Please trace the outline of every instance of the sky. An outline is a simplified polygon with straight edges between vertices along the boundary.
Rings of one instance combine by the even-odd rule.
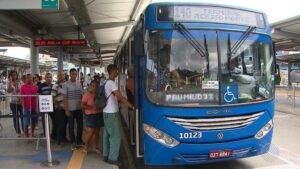
[[[295,16],[300,15],[300,1],[298,0],[247,0],[152,0],[152,2],[170,1],[193,2],[205,3],[220,4],[228,5],[232,6],[243,7],[247,8],[261,11],[266,13],[268,17],[269,22],[272,23],[288,18]]]

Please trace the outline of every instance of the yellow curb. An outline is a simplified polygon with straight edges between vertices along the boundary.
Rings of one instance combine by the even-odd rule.
[[[82,167],[83,162],[85,155],[82,151],[82,149],[78,149],[76,150],[75,151],[74,149],[73,154],[68,164],[68,165],[67,169],[81,169]]]

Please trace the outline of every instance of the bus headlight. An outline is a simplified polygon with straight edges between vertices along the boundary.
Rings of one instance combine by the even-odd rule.
[[[255,138],[260,139],[264,137],[273,127],[273,123],[271,119],[261,130],[260,128],[260,131],[256,133]]]
[[[144,130],[150,137],[159,142],[170,147],[174,147],[178,145],[179,143],[179,142],[170,136],[163,132],[153,127],[146,124],[144,124]]]

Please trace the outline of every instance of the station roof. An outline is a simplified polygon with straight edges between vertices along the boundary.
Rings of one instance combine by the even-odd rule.
[[[276,47],[276,51],[300,51],[300,15],[290,18],[271,24],[271,32],[272,32],[271,36],[274,42]],[[300,54],[287,54],[289,55],[277,56],[277,60],[284,62],[289,62],[293,63],[300,62]]]
[[[69,60],[90,63],[96,62],[105,64],[110,63],[120,48],[126,40],[133,26],[138,19],[141,13],[150,2],[150,0],[60,0],[59,6],[59,10],[48,9],[38,10],[5,10],[0,11],[0,46],[29,46],[31,39],[54,39],[58,40],[71,39],[88,39],[88,46],[84,47],[64,47],[64,51],[66,52],[66,56]],[[41,50],[54,56],[58,54],[58,47],[40,47],[40,53]]]
[[[21,59],[7,56],[0,55],[0,66],[1,68],[14,67],[19,67],[27,69],[31,67],[30,61],[25,59]],[[47,64],[41,63],[40,62],[39,67],[42,69],[49,69],[53,68],[52,66]]]
[[[88,46],[84,47],[64,47],[67,60],[92,64],[95,63],[102,63],[105,65],[112,62],[114,57],[127,39],[129,34],[140,15],[140,14],[152,0],[60,0],[59,6],[59,10],[48,9],[38,10],[4,10],[0,11],[0,46],[29,46],[31,39],[55,39],[59,40],[68,39],[88,39]],[[276,45],[276,50],[300,51],[300,15],[271,24],[272,34],[271,36]],[[55,47],[40,47],[40,52],[48,53],[54,56],[58,55],[59,48]],[[280,57],[288,60],[286,61],[298,61],[298,56],[287,57]]]

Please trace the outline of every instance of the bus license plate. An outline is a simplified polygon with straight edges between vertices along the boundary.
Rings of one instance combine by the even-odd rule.
[[[209,152],[209,158],[212,159],[222,158],[226,158],[230,157],[231,153],[232,155],[232,150],[216,150],[218,151],[213,151]]]

